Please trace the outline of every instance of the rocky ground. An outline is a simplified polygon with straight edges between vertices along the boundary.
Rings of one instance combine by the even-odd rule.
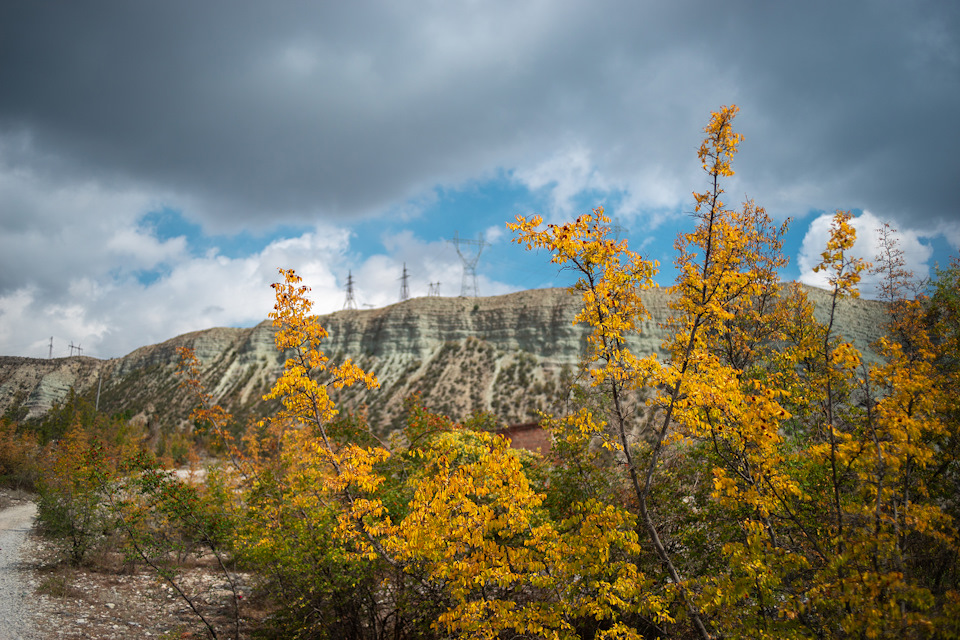
[[[85,566],[73,567],[60,561],[55,546],[35,532],[21,529],[16,561],[5,563],[0,555],[0,640],[175,638],[202,638],[210,636],[205,626],[174,589],[148,570],[125,562],[119,553],[103,553]],[[237,638],[233,618],[233,593],[212,562],[202,558],[186,562],[178,582],[213,625],[218,638]],[[241,584],[239,606],[241,618],[240,638],[247,638],[266,612],[250,597],[249,576],[238,575]],[[3,491],[0,495],[0,537],[4,534],[3,515],[29,503],[29,496]]]
[[[31,605],[35,602],[29,582],[29,574],[25,571],[22,562],[25,540],[31,531],[35,513],[35,507],[33,503],[16,494],[8,495],[0,494],[0,640],[24,640],[36,637],[32,624]]]

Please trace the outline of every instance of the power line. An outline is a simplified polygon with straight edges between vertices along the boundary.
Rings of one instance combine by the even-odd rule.
[[[476,240],[460,239],[456,230],[452,241],[463,264],[463,271],[460,297],[479,297],[477,281],[476,267],[483,249],[487,244],[479,233]]]

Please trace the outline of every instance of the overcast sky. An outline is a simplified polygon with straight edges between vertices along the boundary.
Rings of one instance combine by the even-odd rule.
[[[666,264],[661,284],[670,285],[673,237],[690,224],[691,192],[706,185],[695,154],[711,111],[735,102],[741,109],[735,127],[746,136],[727,187],[731,201],[751,197],[778,220],[792,217],[787,278],[810,281],[834,209],[854,209],[867,255],[874,229],[886,220],[898,227],[911,268],[924,277],[936,262],[944,265],[960,246],[960,153],[960,3],[943,1],[715,2],[424,1],[420,2],[71,1],[7,0],[0,5],[0,354],[40,357],[68,355],[70,342],[96,357],[113,357],[194,329],[255,324],[270,312],[277,267],[294,267],[304,276],[322,313],[343,307],[348,274],[352,273],[358,305],[380,306],[398,301],[404,264],[413,297],[439,282],[441,295],[460,295],[462,264],[449,238],[485,238],[477,269],[480,295],[569,283],[570,276],[512,244],[503,224],[519,213],[561,222],[602,204],[617,219],[634,248]]]

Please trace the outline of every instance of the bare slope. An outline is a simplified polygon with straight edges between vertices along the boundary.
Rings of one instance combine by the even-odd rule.
[[[488,298],[418,298],[380,309],[338,312],[320,318],[330,335],[324,347],[335,363],[349,356],[379,377],[381,389],[370,392],[359,389],[345,390],[339,399],[341,406],[365,409],[372,425],[384,431],[397,424],[405,397],[419,392],[427,406],[461,418],[476,410],[492,411],[508,424],[527,421],[564,399],[584,348],[586,328],[572,324],[579,300],[563,289],[541,289]],[[178,346],[193,347],[202,364],[204,381],[216,400],[241,418],[273,410],[260,399],[278,375],[285,357],[274,348],[272,326],[266,322],[247,329],[216,328],[182,335],[161,344],[140,348],[124,357],[110,360],[76,357],[49,360],[0,357],[0,410],[36,418],[64,399],[71,388],[94,401],[100,389],[100,408],[109,412],[141,416],[152,428],[185,426],[193,401],[180,387],[175,372]],[[885,317],[882,304],[861,300],[844,302],[838,325],[862,350],[878,336]],[[658,353],[664,337],[659,325],[667,316],[667,294],[656,289],[645,295],[645,303],[654,316],[630,343],[639,354]],[[825,309],[826,293],[812,289],[807,291],[820,310]]]

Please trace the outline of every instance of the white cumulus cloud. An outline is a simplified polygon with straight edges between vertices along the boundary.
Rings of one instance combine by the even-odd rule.
[[[822,214],[811,222],[802,243],[798,259],[798,266],[801,273],[799,280],[809,285],[827,289],[829,274],[823,271],[816,273],[812,270],[822,261],[821,255],[829,239],[834,214]],[[889,221],[896,232],[897,247],[902,251],[905,263],[904,268],[912,272],[917,280],[928,277],[931,266],[930,261],[933,251],[927,241],[931,236],[918,230],[898,226],[895,222]],[[877,263],[876,256],[881,253],[882,245],[880,230],[886,221],[880,219],[869,211],[865,211],[851,221],[857,236],[852,253],[856,257],[870,263]],[[860,285],[861,294],[867,296],[876,295],[879,276],[864,272]]]

